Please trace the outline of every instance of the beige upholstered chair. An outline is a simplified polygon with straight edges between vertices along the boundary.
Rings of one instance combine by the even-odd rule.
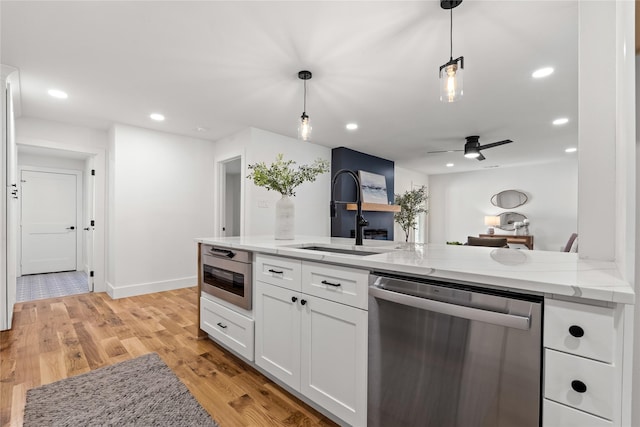
[[[482,238],[478,237],[468,236],[467,245],[472,246],[498,247],[508,247],[507,239],[503,237],[498,237]]]

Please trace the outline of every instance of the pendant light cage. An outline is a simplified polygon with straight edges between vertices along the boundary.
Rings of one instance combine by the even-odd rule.
[[[298,139],[305,141],[310,141],[312,128],[309,116],[306,113],[307,82],[307,80],[312,79],[312,73],[309,71],[303,70],[298,73],[299,79],[303,80],[304,87],[303,102],[303,110],[302,114],[298,120]]]
[[[461,4],[463,0],[441,0],[441,8],[450,10],[450,58],[448,62],[439,67],[440,89],[440,100],[444,102],[454,102],[460,99],[463,94],[463,81],[464,59],[463,55],[453,60],[453,19],[452,17],[453,9]]]

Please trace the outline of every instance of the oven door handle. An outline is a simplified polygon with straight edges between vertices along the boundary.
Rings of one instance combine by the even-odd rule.
[[[214,248],[210,248],[209,250],[210,254],[214,256],[231,258],[235,257],[235,253],[229,250],[223,249]]]

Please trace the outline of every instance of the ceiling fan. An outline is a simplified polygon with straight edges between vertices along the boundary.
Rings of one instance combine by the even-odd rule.
[[[426,153],[429,154],[444,153],[451,152],[464,151],[464,156],[468,158],[475,158],[480,161],[484,160],[486,159],[480,151],[486,149],[495,147],[513,142],[512,140],[508,139],[487,144],[483,145],[480,145],[479,140],[479,136],[469,136],[465,138],[466,142],[464,146],[464,150],[449,150],[431,151]]]

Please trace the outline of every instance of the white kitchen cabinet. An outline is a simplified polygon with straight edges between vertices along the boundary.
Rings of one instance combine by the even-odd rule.
[[[300,360],[301,325],[300,320],[301,311],[299,302],[301,293],[284,288],[267,284],[262,282],[256,282],[255,297],[255,363],[284,383],[294,389],[299,390],[300,386]]]
[[[368,302],[368,271],[345,267],[312,262],[303,262],[302,267],[302,292],[322,298],[359,308],[366,310]]]
[[[307,303],[303,306],[302,313],[301,385],[299,389],[302,393],[351,425],[366,426],[367,399],[367,311],[303,294],[302,298],[307,299]]]
[[[254,320],[214,302],[210,297],[201,296],[200,301],[200,328],[218,341],[248,360],[252,362],[254,355]]]
[[[543,406],[543,427],[614,427],[612,422],[572,408],[564,405],[559,404],[545,398]]]
[[[287,267],[286,271],[298,271],[297,282],[295,275],[283,275],[289,279],[280,282],[272,277],[268,283],[259,280],[255,281],[255,363],[276,378],[351,425],[366,426],[367,406],[367,310],[334,301],[342,299],[353,303],[355,293],[366,293],[366,289],[344,293],[334,290],[335,286],[319,287],[312,292],[321,295],[326,292],[333,300],[327,299],[301,292],[300,289],[310,289],[310,284],[306,282],[310,276],[301,274],[300,271],[322,272],[324,278],[337,280],[354,289],[356,281],[362,288],[368,284],[363,278],[368,273],[357,270],[323,265],[298,261],[302,269],[295,268],[295,260],[280,261],[270,256],[258,271]]]
[[[545,312],[545,320],[544,337],[545,347],[550,348],[609,363],[613,362],[613,356],[615,348],[614,319],[614,309],[607,307],[603,307],[551,299],[546,301]]]
[[[255,271],[254,275],[255,281],[259,281],[279,286],[298,291],[301,291],[301,261],[287,258],[259,254],[256,256]]]
[[[621,425],[622,411],[620,391],[622,380],[622,347],[616,344],[622,343],[623,325],[620,307],[599,306],[580,302],[565,301],[546,298],[545,303],[544,334],[544,380],[543,427],[570,426],[588,426]]]

